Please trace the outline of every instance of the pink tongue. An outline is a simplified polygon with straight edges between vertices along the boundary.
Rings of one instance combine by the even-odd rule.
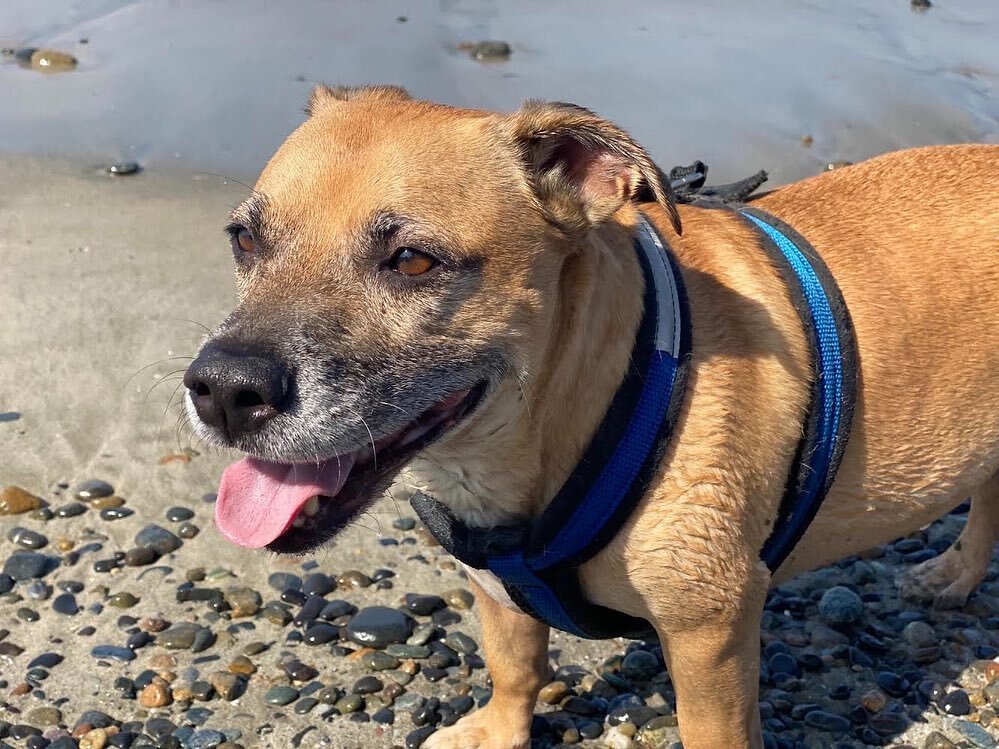
[[[354,461],[354,455],[345,455],[318,465],[300,464],[288,465],[247,458],[235,462],[224,471],[215,508],[216,525],[222,534],[233,543],[250,548],[261,548],[272,542],[290,527],[296,515],[309,498],[316,495],[335,496],[343,487]]]

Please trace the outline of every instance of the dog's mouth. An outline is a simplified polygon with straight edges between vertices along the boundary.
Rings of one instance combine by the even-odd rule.
[[[311,463],[285,464],[247,457],[229,466],[223,474],[215,510],[216,525],[223,536],[233,543],[250,548],[267,548],[280,553],[302,553],[322,544],[378,499],[394,475],[419,452],[457,426],[475,409],[487,388],[485,381],[472,388],[461,390],[434,405],[405,427],[377,440],[364,449]]]

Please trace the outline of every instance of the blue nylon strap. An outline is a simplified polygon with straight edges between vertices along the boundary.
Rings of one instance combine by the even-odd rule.
[[[819,416],[815,447],[811,454],[806,457],[808,472],[803,485],[790,512],[781,518],[761,552],[761,559],[773,570],[783,560],[814,515],[815,504],[824,498],[827,476],[838,438],[840,414],[843,396],[843,374],[841,350],[837,321],[822,283],[809,260],[793,242],[775,227],[747,212],[739,211],[771,239],[787,260],[798,280],[808,305],[818,347],[817,355],[818,373],[818,401],[812,404]]]
[[[534,613],[545,622],[557,629],[582,637],[587,637],[588,633],[579,628],[550,586],[540,579],[528,565],[521,552],[491,556],[488,560],[488,568],[507,585],[515,588],[528,603]]]
[[[649,366],[640,398],[625,435],[616,447],[597,480],[566,521],[557,535],[545,549],[526,560],[531,569],[538,570],[554,565],[581,552],[616,512],[656,442],[658,433],[670,404],[678,360],[664,351],[654,351]]]

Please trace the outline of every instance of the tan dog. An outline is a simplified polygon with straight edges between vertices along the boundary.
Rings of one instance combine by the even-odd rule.
[[[760,613],[772,578],[758,557],[781,499],[809,395],[810,352],[783,282],[760,248],[759,236],[729,212],[673,205],[647,153],[619,128],[576,106],[532,103],[510,116],[413,101],[398,88],[318,89],[310,101],[310,118],[280,147],[230,226],[242,299],[234,313],[210,338],[187,376],[190,409],[202,436],[256,456],[227,469],[217,510],[220,530],[237,543],[293,552],[322,543],[379,496],[394,475],[440,499],[468,524],[486,527],[541,512],[579,459],[624,374],[641,311],[642,277],[631,240],[640,208],[657,224],[678,257],[690,301],[693,340],[689,388],[670,447],[649,493],[614,540],[580,570],[590,600],[653,622],[662,640],[686,749],[761,747],[757,702]],[[808,237],[836,278],[853,317],[861,364],[854,429],[835,485],[810,529],[776,577],[778,581],[918,529],[972,495],[969,524],[951,550],[913,570],[906,584],[946,605],[960,605],[982,580],[999,527],[999,146],[954,146],[899,152],[781,188],[755,202]],[[428,739],[430,749],[524,747],[538,690],[546,681],[548,628],[478,591],[486,654],[494,689],[489,705]],[[636,204],[649,191],[656,202]]]

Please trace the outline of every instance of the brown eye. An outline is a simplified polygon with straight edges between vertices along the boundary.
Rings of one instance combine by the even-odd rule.
[[[425,253],[409,247],[403,247],[396,251],[389,262],[389,269],[411,276],[418,276],[426,273],[435,267],[438,263],[436,259]]]
[[[256,249],[256,243],[251,233],[245,228],[241,228],[236,235],[236,242],[241,250],[247,253],[253,253]]]

